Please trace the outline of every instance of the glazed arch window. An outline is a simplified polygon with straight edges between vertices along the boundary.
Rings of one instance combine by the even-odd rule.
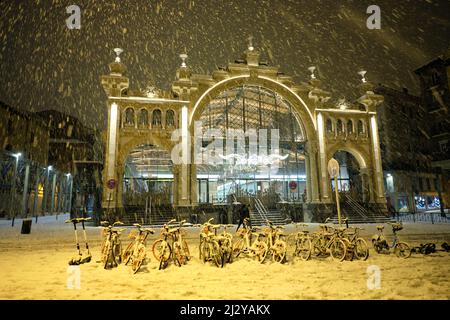
[[[352,134],[354,132],[353,127],[353,122],[352,120],[348,120],[347,123],[347,132],[348,134]]]
[[[341,119],[337,120],[336,126],[337,134],[342,134],[343,132],[343,123]]]
[[[134,109],[132,108],[128,108],[125,110],[125,114],[124,125],[127,126],[134,126],[135,122],[135,116]]]
[[[152,126],[155,127],[161,127],[162,121],[162,115],[161,110],[157,109],[156,108],[153,112],[152,117]]]
[[[332,133],[334,131],[333,128],[333,124],[331,119],[329,117],[326,121],[326,132],[328,133]]]
[[[148,126],[149,122],[148,115],[148,111],[145,109],[141,109],[139,113],[139,117],[138,124],[140,127],[144,127]]]
[[[364,135],[365,131],[364,128],[364,124],[362,120],[359,120],[358,123],[358,135]]]
[[[166,113],[166,127],[174,127],[175,125],[175,114],[173,110],[168,110]]]

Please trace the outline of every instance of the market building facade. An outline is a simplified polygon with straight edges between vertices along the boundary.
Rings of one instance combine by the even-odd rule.
[[[296,84],[292,78],[260,59],[260,53],[250,44],[242,58],[215,71],[210,75],[194,74],[186,62],[187,55],[180,55],[182,63],[178,69],[170,93],[160,90],[151,85],[143,90],[133,90],[125,73],[126,69],[120,58],[121,49],[116,49],[116,60],[109,65],[110,73],[101,77],[101,81],[107,96],[108,126],[104,133],[105,147],[102,204],[103,209],[129,215],[159,211],[160,217],[165,215],[163,208],[183,214],[202,207],[224,208],[235,202],[248,203],[254,212],[263,214],[281,207],[301,208],[303,221],[321,221],[334,214],[334,186],[327,169],[328,161],[334,157],[339,161],[341,168],[338,180],[338,189],[350,203],[369,211],[386,212],[386,204],[377,117],[377,108],[384,98],[373,92],[373,85],[365,79],[365,72],[360,72],[359,98],[353,102],[342,100],[332,103],[331,94],[323,89],[313,67],[309,68],[311,74],[309,81]],[[223,161],[213,164],[196,162],[199,150],[219,155]],[[234,151],[231,158],[220,150],[211,149],[219,140]],[[248,146],[254,132],[266,132],[270,137],[260,135],[256,151]],[[179,148],[188,161],[180,163],[174,162],[174,148]],[[203,138],[200,148],[189,140],[199,133]],[[231,141],[226,139],[230,129],[235,131]],[[275,147],[267,141],[277,137]],[[277,170],[266,169],[276,164]],[[239,140],[244,147],[238,151]]]

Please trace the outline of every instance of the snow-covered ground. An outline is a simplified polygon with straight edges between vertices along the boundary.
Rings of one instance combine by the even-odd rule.
[[[100,227],[87,227],[89,242],[94,260],[71,271],[67,263],[76,251],[72,226],[64,223],[66,216],[40,218],[37,224],[33,221],[30,235],[20,234],[22,220],[17,220],[15,226],[11,228],[11,221],[0,219],[0,299],[450,299],[450,253],[438,252],[428,256],[413,255],[408,259],[400,259],[392,255],[377,255],[372,249],[368,261],[353,261],[335,262],[330,258],[306,261],[293,261],[289,256],[289,262],[283,265],[267,262],[262,265],[249,259],[241,258],[221,269],[198,261],[198,228],[188,228],[188,240],[193,258],[188,264],[180,268],[170,265],[166,270],[159,270],[154,258],[136,274],[132,274],[130,268],[122,265],[112,270],[104,270],[98,261],[100,246]],[[439,248],[443,241],[450,243],[450,224],[404,223],[404,229],[399,233],[400,239],[407,241],[412,246],[427,242],[435,242]],[[375,232],[375,225],[362,225],[365,229],[362,234],[368,241]],[[380,285],[378,289],[371,287],[375,275],[372,270],[380,269]],[[157,231],[149,240],[149,248],[158,235]],[[129,242],[126,231],[123,236],[123,243]],[[78,290],[76,281],[78,273],[81,282]],[[318,227],[314,224],[310,225],[311,232]],[[290,225],[286,231],[290,232],[295,229]]]

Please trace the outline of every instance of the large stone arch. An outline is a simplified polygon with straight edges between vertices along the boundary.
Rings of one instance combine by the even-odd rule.
[[[355,145],[339,144],[332,147],[327,150],[327,163],[338,151],[346,151],[354,157],[358,163],[360,170],[361,182],[368,192],[367,199],[363,200],[369,202],[374,202],[375,187],[373,174],[371,157],[369,153],[365,151],[363,147],[359,147]],[[328,185],[331,190],[331,187],[328,183]]]
[[[339,144],[328,149],[327,156],[327,163],[333,156],[336,152],[341,151],[345,151],[351,154],[358,162],[360,169],[366,169],[371,166],[370,165],[370,155],[365,151],[360,148],[354,146],[350,146],[345,144]]]
[[[117,185],[115,198],[117,199],[116,206],[119,208],[123,208],[123,189],[125,166],[125,162],[128,156],[133,149],[140,145],[147,144],[155,145],[164,149],[170,154],[173,146],[171,141],[169,139],[149,133],[145,135],[141,135],[126,137],[128,136],[122,136],[119,138],[118,149],[118,155],[116,159],[115,167],[117,175]],[[175,169],[174,174],[175,176]]]
[[[189,126],[192,133],[195,121],[198,120],[202,114],[204,110],[211,100],[218,96],[221,92],[240,86],[245,85],[260,86],[279,94],[291,104],[295,113],[299,117],[296,119],[300,122],[304,129],[308,140],[316,141],[317,135],[316,128],[313,114],[310,109],[300,96],[287,86],[273,79],[260,76],[241,75],[239,76],[231,77],[218,82],[209,88],[193,103],[189,119]]]
[[[316,150],[313,152],[308,152],[305,156],[305,161],[307,180],[306,185],[308,202],[315,202],[319,201],[318,190],[317,151],[318,133],[317,135],[315,116],[303,99],[294,91],[289,87],[282,83],[274,79],[268,77],[251,74],[235,76],[227,78],[212,85],[201,93],[197,95],[190,105],[190,114],[188,119],[189,133],[194,134],[194,122],[199,119],[210,102],[223,92],[243,85],[254,86],[258,86],[277,93],[291,105],[294,116],[304,132],[306,139],[305,143],[308,150]],[[191,195],[193,199],[197,199],[196,170],[196,164],[191,164],[190,169]]]

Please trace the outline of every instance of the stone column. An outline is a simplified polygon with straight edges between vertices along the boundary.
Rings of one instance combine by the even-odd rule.
[[[319,111],[317,118],[319,142],[319,171],[320,169],[319,176],[319,180],[321,184],[321,200],[325,202],[329,202],[333,199],[330,199],[330,185],[328,177],[327,166],[326,148],[325,144],[324,129],[324,123],[323,118],[321,113]]]
[[[311,196],[312,189],[311,186],[311,174],[312,176],[310,161],[310,155],[306,155],[308,156],[305,156],[306,182],[306,201],[307,203],[311,202],[312,197]]]
[[[30,169],[30,165],[28,164],[26,164],[25,177],[23,193],[22,202],[22,217],[26,217],[27,213],[28,205],[28,186]]]
[[[319,191],[318,171],[317,164],[317,154],[316,156],[317,149],[310,141],[309,146],[310,146],[309,151],[310,176],[311,186],[310,185],[311,193],[311,202],[316,202],[314,203],[320,202]]]
[[[375,196],[375,202],[380,203],[385,203],[383,176],[382,164],[380,147],[379,142],[379,137],[377,125],[376,115],[371,115],[370,122],[371,131],[372,149],[372,153],[373,157],[372,161],[374,170],[372,175],[375,186],[371,189],[375,191],[376,198]]]
[[[115,198],[117,194],[118,185],[119,185],[118,179],[118,175],[116,171],[116,165],[118,154],[119,124],[120,114],[119,106],[115,103],[111,103],[108,107],[108,118],[109,116],[105,153],[105,166],[103,172],[103,186],[102,207],[105,209],[111,209],[115,207]],[[111,190],[107,186],[107,182],[113,178],[116,182],[116,188]]]

